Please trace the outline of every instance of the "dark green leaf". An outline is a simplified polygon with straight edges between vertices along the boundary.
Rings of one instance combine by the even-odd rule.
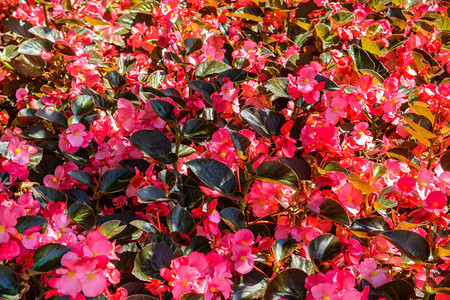
[[[291,255],[292,253],[297,247],[299,243],[296,240],[292,239],[280,239],[276,241],[276,242],[272,247],[272,251],[274,254],[274,258],[278,261],[280,261],[287,257]]]
[[[198,64],[198,65],[195,72],[195,76],[200,77],[205,77],[221,73],[227,70],[231,69],[231,67],[225,63],[220,61],[203,61]]]
[[[67,121],[65,117],[62,113],[48,109],[41,109],[43,110],[38,110],[35,115],[41,118],[46,120],[63,126],[67,126]]]
[[[348,11],[341,11],[331,15],[330,18],[337,23],[342,26],[344,24],[355,19],[355,18],[354,14]]]
[[[135,260],[134,267],[132,273],[139,279],[144,281],[148,281],[151,279],[155,279],[162,280],[162,277],[160,275],[160,270],[163,268],[170,268],[170,264],[173,257],[173,253],[170,247],[165,244],[161,243],[156,243],[154,244],[149,244],[138,253]]]
[[[255,178],[261,181],[276,183],[290,186],[294,188],[294,189],[298,189],[299,185],[297,177],[293,170],[284,164],[280,162],[274,161],[267,161],[260,164],[255,171]]]
[[[79,170],[72,170],[67,173],[69,175],[76,180],[85,185],[89,186],[93,186],[94,184],[94,179],[91,173],[85,171]]]
[[[325,261],[330,260],[342,251],[342,245],[338,238],[331,234],[325,233],[312,240],[308,245],[308,249],[311,259],[318,259],[321,261]]]
[[[164,55],[165,59],[168,60],[175,62],[181,64],[179,63],[183,63],[182,62],[180,58],[176,53],[168,51],[169,52],[165,52]]]
[[[373,69],[375,68],[375,64],[371,59],[367,51],[358,46],[353,44],[349,48],[349,52],[355,64],[355,66],[359,69]]]
[[[3,58],[7,61],[11,61],[11,60],[19,55],[18,48],[16,45],[9,45],[5,47],[3,51]]]
[[[58,244],[54,243],[50,243],[39,247],[34,254],[34,263],[32,269],[39,272],[48,272],[57,269],[61,267],[61,259],[64,254],[70,250],[70,248],[63,245]]]
[[[234,207],[228,207],[220,211],[220,215],[223,221],[235,232],[239,230],[244,228],[246,226],[245,217],[241,210],[238,209]]]
[[[186,293],[182,295],[181,300],[203,300],[205,299],[205,295],[201,294],[199,294],[191,292],[192,293]]]
[[[229,130],[232,142],[240,157],[245,159],[245,155],[247,154],[247,149],[251,144],[250,140],[247,137],[240,133]]]
[[[340,203],[335,200],[329,198],[325,198],[323,202],[320,206],[320,215],[321,215],[336,222],[346,226],[350,226],[350,220],[348,215],[345,209]]]
[[[381,210],[394,207],[398,205],[398,201],[391,201],[389,195],[396,193],[395,188],[391,186],[392,187],[387,187],[382,190],[374,204],[375,209],[377,210]]]
[[[122,75],[118,72],[114,70],[109,72],[108,72],[106,76],[107,79],[113,87],[119,87],[125,85],[127,82],[124,76]]]
[[[380,234],[384,237],[395,246],[404,254],[414,261],[428,261],[430,254],[430,247],[427,241],[424,237],[417,233],[411,231],[405,230],[394,230]]]
[[[241,111],[240,116],[248,122],[253,129],[259,134],[270,139],[271,139],[273,135],[279,135],[281,128],[285,123],[286,121],[285,117],[281,113],[267,109],[257,109],[254,107],[250,107]]]
[[[283,163],[293,170],[299,179],[304,180],[309,180],[311,176],[311,167],[302,157],[298,158],[294,157],[290,158],[281,157],[280,160]]]
[[[34,39],[27,40],[21,43],[19,47],[18,52],[22,54],[37,56],[40,56],[41,50],[51,51],[52,49],[53,43],[46,39],[40,38],[32,38]]]
[[[408,37],[407,37],[398,34],[388,35],[387,40],[389,41],[389,45],[387,48],[388,51],[391,51],[399,47],[403,44],[408,40]]]
[[[229,78],[232,82],[240,82],[246,80],[248,73],[247,71],[239,69],[230,69],[232,70],[228,70],[219,74],[218,79],[219,82],[223,83],[223,79],[225,78]]]
[[[444,171],[450,171],[450,152],[446,152],[441,158],[440,160],[440,164],[441,166]]]
[[[41,77],[44,71],[43,68],[45,65],[45,63],[40,56],[31,56],[21,55],[13,61],[13,66],[16,71],[20,74],[26,77]]]
[[[71,220],[81,226],[87,230],[91,229],[94,225],[96,220],[95,214],[91,207],[83,203],[77,202],[76,202],[69,207],[67,215],[71,218]]]
[[[188,234],[194,229],[195,225],[194,219],[190,213],[185,209],[178,204],[173,208],[169,212],[166,218],[168,227],[171,232],[178,232],[184,234]]]
[[[60,191],[56,189],[49,187],[44,186],[40,186],[33,189],[33,193],[36,199],[40,202],[43,207],[45,207],[46,203],[50,202],[66,202],[67,200],[67,196]]]
[[[122,74],[126,73],[131,70],[136,66],[136,57],[132,56],[125,56],[127,57],[121,56],[118,61],[119,71]]]
[[[171,120],[175,119],[174,111],[175,107],[170,103],[166,101],[162,100],[149,100],[152,107],[156,114],[165,120]]]
[[[34,215],[24,215],[26,216],[22,216],[17,219],[16,229],[19,234],[23,234],[24,231],[31,227],[38,226],[42,227],[39,231],[43,233],[46,229],[48,225],[48,221],[47,219],[40,216]]]
[[[254,300],[262,298],[267,287],[268,281],[267,277],[263,274],[253,269],[251,272],[237,278],[233,285],[233,292],[231,295],[231,300]]]
[[[389,224],[383,217],[375,216],[373,217],[361,218],[356,220],[352,225],[350,229],[350,230],[363,232],[375,235],[385,231],[391,230],[391,228]]]
[[[136,196],[138,197],[138,201],[141,203],[149,203],[157,201],[161,201],[167,200],[167,198],[164,192],[164,191],[157,187],[153,186],[145,186],[147,187],[143,187],[138,190],[137,189]]]
[[[236,188],[237,184],[237,180],[231,169],[221,162],[210,158],[200,158],[198,159],[191,160],[185,163],[196,176],[204,183],[209,187],[223,194],[229,194],[233,193]]]
[[[8,299],[7,296],[11,296],[16,295],[19,293],[19,288],[18,275],[16,275],[14,271],[9,267],[4,265],[0,265],[0,297],[3,299]],[[15,299],[19,299],[21,297],[19,297]]]
[[[387,171],[387,169],[386,165],[380,164],[379,165],[378,163],[373,165],[372,170],[373,177],[380,177],[384,175]]]
[[[201,39],[195,38],[186,38],[184,41],[186,53],[186,55],[188,55],[202,48],[203,43],[202,43]]]
[[[264,86],[266,88],[271,92],[277,97],[284,97],[288,98],[291,96],[287,93],[286,88],[288,87],[288,83],[289,83],[287,78],[273,78],[268,81],[267,82]]]
[[[190,140],[197,142],[202,142],[205,140],[209,139],[218,128],[214,124],[203,119],[198,118],[193,118],[188,120],[184,125],[183,130],[183,134]]]
[[[167,136],[159,131],[155,130],[140,130],[133,133],[129,139],[129,141],[146,155],[151,157],[156,160],[165,164],[171,164],[176,162],[177,158],[175,154],[171,153],[171,143]]]
[[[86,95],[91,96],[94,101],[95,105],[105,110],[106,110],[112,107],[113,105],[113,103],[105,97],[99,94],[90,88],[86,86],[83,86],[81,89],[83,95]]]
[[[51,133],[44,127],[42,126],[37,125],[29,127],[25,128],[22,133],[23,139],[28,140],[39,140],[48,139],[52,137]]]
[[[48,40],[53,43],[60,39],[61,39],[59,31],[49,27],[43,26],[37,26],[30,28],[28,31],[37,36]]]
[[[203,93],[203,95],[209,99],[214,92],[216,92],[216,88],[211,84],[203,80],[195,80],[188,83],[188,87],[193,90],[199,93]]]
[[[117,169],[112,169],[105,172],[102,179],[100,186],[100,191],[103,193],[108,193],[117,192],[123,189],[128,186],[132,177],[136,174],[126,169],[116,168]]]
[[[397,279],[392,281],[391,281],[380,286],[372,291],[369,296],[374,296],[379,298],[383,298],[387,300],[408,300],[414,298],[415,292],[414,288],[409,282],[402,280]]]
[[[305,280],[308,274],[298,269],[288,269],[281,272],[274,277],[269,284],[264,295],[263,300],[277,300],[281,298],[288,300],[301,300],[305,298],[307,291],[305,285]]]

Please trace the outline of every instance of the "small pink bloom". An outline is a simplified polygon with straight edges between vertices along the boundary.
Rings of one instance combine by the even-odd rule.
[[[252,254],[252,248],[248,246],[246,246],[242,244],[238,244],[234,246],[231,248],[233,254],[230,260],[234,261],[234,266],[237,272],[241,274],[246,274],[253,270],[254,264],[254,259],[256,259],[256,255]]]
[[[443,192],[439,191],[433,191],[428,194],[428,195],[424,201],[424,205],[423,208],[428,211],[432,213],[438,214],[442,213],[446,211],[445,207],[447,203],[447,198],[445,194]]]

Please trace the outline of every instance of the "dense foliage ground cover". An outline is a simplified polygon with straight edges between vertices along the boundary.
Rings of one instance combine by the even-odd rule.
[[[450,299],[450,250],[448,204],[450,181],[449,121],[450,117],[450,11],[448,3],[414,0],[329,1],[233,0],[90,1],[80,0],[0,0],[0,131],[0,299],[8,299],[290,299]]]

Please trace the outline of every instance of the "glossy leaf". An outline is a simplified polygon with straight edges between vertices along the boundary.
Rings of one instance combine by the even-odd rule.
[[[411,231],[405,230],[394,230],[380,234],[384,237],[395,246],[404,254],[414,261],[428,261],[430,254],[430,246],[425,238],[419,234]]]
[[[278,261],[280,261],[291,255],[294,250],[296,249],[299,244],[296,240],[292,239],[278,239],[272,247],[272,251],[274,255],[274,258]]]
[[[175,154],[171,153],[171,143],[167,136],[159,131],[155,130],[140,130],[133,133],[129,139],[129,141],[146,155],[149,156],[158,161],[167,164],[171,164],[177,161],[177,158]]]
[[[391,226],[389,224],[383,217],[375,216],[374,217],[370,217],[362,218],[355,220],[355,221],[350,228],[350,230],[359,232],[363,232],[368,234],[371,235],[375,235],[385,231],[391,230]]]
[[[311,176],[311,166],[306,162],[304,158],[300,157],[300,158],[293,157],[291,158],[279,157],[280,161],[291,169],[292,169],[299,179],[304,180],[309,180]]]
[[[39,200],[45,201],[44,202],[44,203],[53,202],[66,202],[67,200],[67,196],[60,191],[56,189],[49,187],[44,186],[34,187],[33,192],[34,196]]]
[[[195,38],[186,38],[184,41],[186,53],[186,55],[188,55],[202,48],[203,43],[202,43],[201,39]]]
[[[356,45],[351,45],[349,48],[349,52],[352,58],[355,65],[358,69],[373,69],[375,68],[375,64],[371,59],[367,52],[363,49],[360,47]]]
[[[40,56],[42,50],[51,51],[52,49],[53,43],[50,41],[46,39],[40,38],[34,38],[25,41],[21,43],[18,49],[18,52],[22,54],[37,56]]]
[[[23,234],[24,231],[31,227],[38,226],[42,229],[38,230],[42,233],[45,232],[46,229],[48,225],[48,221],[46,218],[36,215],[26,215],[18,218],[17,219],[16,229],[19,234]]]
[[[305,285],[305,280],[308,274],[298,269],[288,269],[277,274],[271,281],[268,286],[264,295],[263,300],[277,300],[281,298],[288,299],[296,299],[301,300],[305,298],[307,291]]]
[[[81,226],[87,230],[91,229],[94,225],[96,220],[95,214],[91,207],[83,203],[78,202],[73,204],[69,207],[67,214],[70,218],[72,221]]]
[[[195,76],[200,77],[207,77],[212,75],[221,73],[227,70],[231,69],[231,67],[225,63],[220,61],[203,61],[198,64],[198,65],[195,72]]]
[[[173,253],[169,246],[165,244],[161,243],[156,243],[154,244],[149,244],[138,253],[135,260],[134,267],[132,272],[134,276],[143,281],[149,281],[149,279],[155,279],[162,280],[162,277],[160,275],[160,269],[165,268],[170,268],[170,263],[173,258]]]
[[[299,185],[297,177],[294,171],[287,166],[282,163],[275,161],[267,161],[260,164],[255,171],[255,178],[261,181],[276,183],[290,186],[294,188],[294,189],[298,189]]]
[[[233,193],[236,188],[237,184],[237,180],[231,169],[224,164],[216,160],[209,158],[200,158],[198,159],[191,160],[185,163],[194,174],[205,184],[210,188],[218,191],[223,194],[229,194]]]
[[[154,99],[156,100],[149,100],[152,107],[156,114],[165,120],[171,120],[175,119],[174,111],[175,107],[170,103],[166,101],[162,100]]]
[[[85,185],[89,186],[93,186],[94,184],[94,179],[91,173],[87,172],[88,171],[76,170],[72,170],[68,172],[67,173],[67,174],[79,182]]]
[[[67,121],[64,115],[64,114],[48,109],[41,109],[36,112],[35,116],[37,116],[45,120],[64,126],[67,126]]]
[[[104,223],[100,226],[100,233],[108,238],[108,239],[113,237],[121,232],[125,229],[127,225],[121,225],[123,221],[117,220],[111,220]]]
[[[413,298],[415,294],[414,288],[409,282],[399,279],[391,281],[380,286],[373,290],[370,294],[370,296],[392,300],[408,300]]]
[[[288,86],[288,79],[286,78],[274,78],[267,81],[267,83],[263,86],[266,88],[274,94],[275,96],[280,97],[289,97],[291,96],[287,93],[286,89]]]
[[[14,271],[9,267],[5,265],[0,265],[0,297],[7,299],[8,296],[13,296],[18,294],[20,290],[19,287],[18,277]],[[15,298],[18,299],[20,298]]]
[[[168,229],[172,232],[178,232],[184,234],[188,234],[194,229],[195,223],[194,219],[190,213],[185,209],[178,205],[171,209],[166,217]]]
[[[334,257],[341,252],[342,245],[338,238],[333,235],[329,233],[326,233],[319,236],[311,241],[308,246],[308,250],[311,258],[314,259],[318,259],[321,261],[325,261],[330,260]]]
[[[119,191],[123,189],[128,186],[131,179],[135,174],[127,169],[115,168],[117,169],[112,169],[105,172],[101,181],[100,188],[101,193],[111,193]]]
[[[325,198],[323,202],[320,206],[320,215],[321,215],[336,222],[346,226],[350,226],[350,219],[347,212],[343,206],[338,202],[335,200],[329,198]]]
[[[315,272],[314,265],[311,261],[303,257],[296,255],[291,255],[292,259],[291,264],[291,268],[294,268],[299,269],[303,271],[309,275],[313,274]]]
[[[255,270],[254,270],[238,278],[237,278],[233,285],[233,291],[231,294],[231,300],[252,300],[261,299],[266,289],[268,284],[268,280],[266,276]]]
[[[167,200],[166,196],[164,192],[164,191],[157,187],[153,186],[145,186],[147,187],[143,187],[138,190],[137,189],[136,196],[138,197],[138,201],[141,203],[150,203],[156,201],[162,201]]]
[[[61,267],[61,259],[64,254],[70,250],[70,248],[63,245],[54,243],[50,243],[39,247],[35,252],[33,257],[34,263],[32,269],[39,272],[48,272],[57,269]]]
[[[244,228],[246,226],[245,217],[241,210],[238,209],[233,207],[228,207],[220,211],[220,215],[223,221],[235,232],[239,230]]]
[[[203,80],[195,80],[188,83],[188,87],[193,90],[199,93],[202,93],[205,97],[210,98],[213,93],[216,92],[216,88],[210,83]]]
[[[37,26],[30,28],[28,31],[33,34],[41,38],[46,39],[53,43],[57,40],[61,39],[61,37],[59,31],[55,29],[49,27],[43,26]]]

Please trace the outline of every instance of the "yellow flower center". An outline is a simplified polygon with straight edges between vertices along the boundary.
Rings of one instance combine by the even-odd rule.
[[[88,276],[88,279],[92,279],[96,276],[95,275],[94,273],[90,273]]]
[[[75,136],[79,136],[79,132],[75,132],[74,134]]]
[[[70,277],[74,277],[75,275],[73,271],[70,271],[66,274]]]
[[[5,231],[5,227],[2,225],[0,225],[0,232],[4,232]]]
[[[331,299],[327,296],[326,296],[321,299],[323,300],[329,300]]]
[[[56,177],[53,177],[52,181],[56,183],[58,181]]]
[[[347,201],[352,201],[354,199],[350,196],[348,196],[347,199]]]
[[[224,153],[223,151],[220,155],[221,158],[224,158],[226,155],[225,151]]]
[[[30,234],[28,237],[28,239],[33,239],[34,237],[34,235]]]
[[[372,272],[371,275],[373,277],[375,277],[377,275],[377,271],[376,270]]]
[[[246,256],[242,256],[241,255],[240,260],[245,261],[246,260]]]
[[[97,257],[98,255],[98,253],[97,252],[93,252],[93,257]]]
[[[16,148],[14,152],[17,154],[18,154],[22,151],[21,150],[20,148]]]
[[[66,228],[65,227],[61,227],[60,231],[61,229],[61,232],[65,232],[66,230]]]
[[[213,285],[210,289],[211,292],[215,292],[216,290],[214,286]]]
[[[334,107],[332,110],[334,112],[338,112],[338,109]]]
[[[183,280],[182,283],[182,285],[187,286],[188,284],[189,283],[185,280]]]
[[[304,81],[304,82],[308,83],[310,81],[307,77]]]

